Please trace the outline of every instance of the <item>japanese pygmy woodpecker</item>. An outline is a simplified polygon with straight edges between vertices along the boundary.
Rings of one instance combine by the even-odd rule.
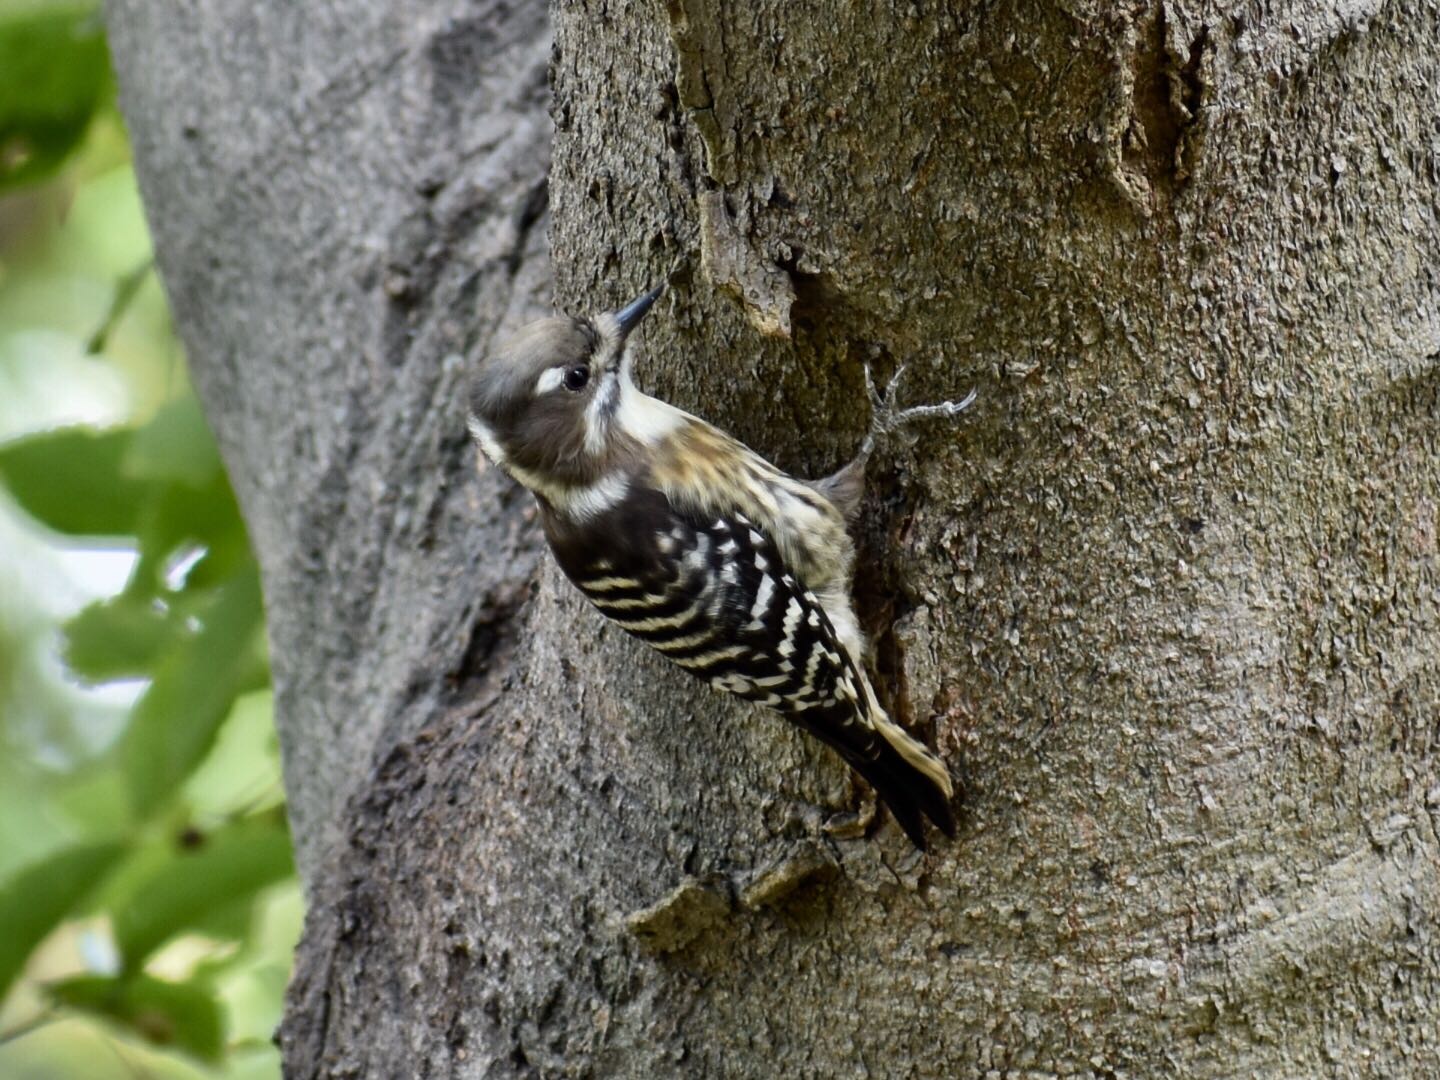
[[[824,481],[797,481],[715,427],[636,389],[626,340],[662,291],[656,288],[620,310],[586,318],[552,317],[527,325],[482,363],[471,389],[469,428],[487,458],[535,494],[545,535],[563,572],[602,614],[690,673],[723,690],[772,708],[836,751],[874,787],[916,846],[924,848],[923,814],[953,837],[952,783],[943,762],[891,720],[877,698],[863,666],[865,645],[849,595],[856,551],[847,529],[862,496],[865,464],[877,436],[919,416],[956,415],[974,400],[897,411],[891,404],[895,382],[883,401],[869,382],[875,420],[857,459]]]

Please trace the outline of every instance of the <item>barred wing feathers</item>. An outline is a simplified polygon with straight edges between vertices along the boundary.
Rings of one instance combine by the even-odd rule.
[[[955,829],[944,766],[884,714],[861,667],[840,643],[823,606],[786,566],[776,545],[757,524],[741,513],[701,519],[698,514],[678,510],[654,488],[632,492],[626,501],[578,531],[547,519],[547,532],[563,571],[604,615],[687,671],[722,690],[772,708],[832,748],[872,784],[916,846],[925,848],[922,813],[952,837]]]

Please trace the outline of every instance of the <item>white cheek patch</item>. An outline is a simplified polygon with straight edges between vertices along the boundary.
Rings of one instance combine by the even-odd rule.
[[[565,369],[558,367],[553,367],[545,370],[536,381],[533,393],[536,398],[559,388],[562,384],[565,374]]]
[[[585,433],[585,450],[593,455],[599,455],[604,449],[609,435],[612,418],[610,411],[616,395],[620,390],[615,376],[607,372],[584,413]]]
[[[639,391],[630,380],[627,372],[622,372],[619,384],[620,400],[615,419],[623,431],[644,445],[655,445],[685,423],[690,418],[686,413]]]
[[[467,426],[470,433],[490,461],[497,466],[503,466],[506,461],[506,456],[499,442],[495,437],[493,431],[482,421],[472,414],[468,417]]]

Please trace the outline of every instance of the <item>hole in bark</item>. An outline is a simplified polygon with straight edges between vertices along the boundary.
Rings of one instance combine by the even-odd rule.
[[[484,678],[488,673],[491,659],[504,640],[513,620],[532,593],[532,583],[528,579],[508,587],[486,593],[470,622],[468,639],[457,666],[446,675],[447,682],[453,687],[458,688],[473,680]]]
[[[1198,145],[1191,132],[1198,120],[1204,88],[1201,70],[1204,52],[1209,45],[1208,29],[1203,29],[1190,46],[1184,61],[1168,49],[1165,10],[1162,2],[1146,20],[1132,58],[1133,90],[1132,101],[1136,124],[1126,141],[1125,158],[1132,166],[1144,173],[1157,190],[1172,193],[1186,182],[1193,167]]]

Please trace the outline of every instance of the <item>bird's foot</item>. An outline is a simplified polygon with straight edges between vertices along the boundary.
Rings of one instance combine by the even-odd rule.
[[[868,834],[878,815],[878,800],[874,791],[867,786],[863,786],[860,794],[858,806],[854,809],[831,814],[823,823],[822,830],[828,836],[840,839],[852,839],[862,837]]]
[[[869,364],[864,367],[865,382],[872,409],[871,427],[866,442],[871,446],[880,439],[893,437],[917,421],[939,417],[952,418],[958,416],[971,406],[976,399],[976,391],[972,390],[961,400],[914,406],[902,409],[895,406],[897,391],[907,368],[903,364],[899,366],[887,384],[883,396],[878,390]]]

